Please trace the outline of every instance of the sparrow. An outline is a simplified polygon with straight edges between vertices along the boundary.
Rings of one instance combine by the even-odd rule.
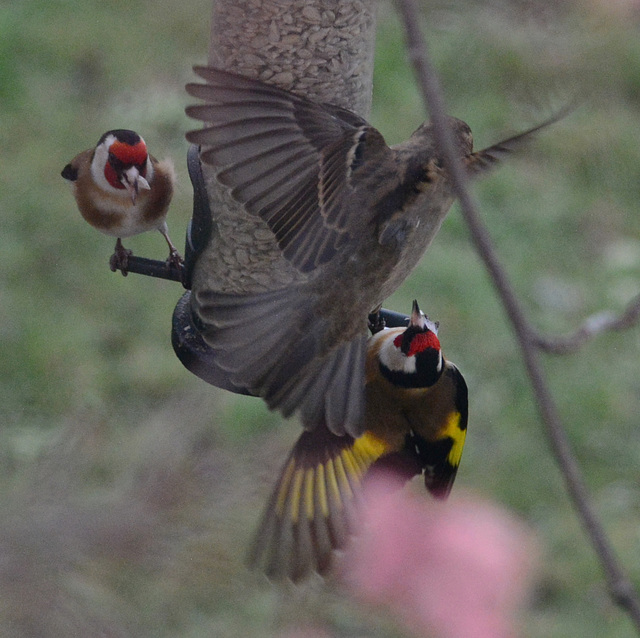
[[[205,102],[187,107],[187,115],[205,123],[204,128],[187,133],[187,139],[200,147],[200,160],[214,167],[218,186],[242,207],[235,220],[221,207],[212,214],[214,231],[194,267],[191,307],[205,342],[215,354],[216,375],[231,385],[263,398],[271,409],[279,409],[285,417],[297,412],[306,429],[325,428],[334,434],[358,437],[365,431],[364,400],[367,316],[409,276],[431,242],[456,197],[430,124],[422,124],[406,142],[389,147],[380,132],[358,115],[340,106],[318,103],[264,82],[211,67],[195,67],[193,71],[205,81],[186,85],[188,94]],[[559,118],[560,114],[538,126],[485,149],[474,152],[470,127],[452,116],[448,120],[460,160],[470,176],[480,175],[542,128]],[[277,251],[277,260],[270,251],[259,265],[259,285],[247,289],[245,269],[225,270],[235,236],[242,240],[244,262],[255,269],[267,236]]]
[[[285,462],[262,518],[250,556],[250,566],[263,569],[273,580],[292,579],[295,583],[315,572],[326,574],[331,568],[336,550],[344,549],[353,534],[357,536],[359,508],[367,506],[360,497],[363,486],[371,475],[382,469],[393,472],[405,480],[422,473],[428,491],[437,499],[445,499],[451,490],[461,458],[466,436],[468,413],[468,394],[465,380],[455,365],[444,358],[437,334],[438,324],[429,320],[414,302],[408,327],[381,330],[368,339],[365,369],[365,432],[359,437],[335,435],[324,424],[302,433]]]
[[[110,260],[111,271],[121,270],[123,275],[127,274],[128,259],[133,253],[123,247],[121,238],[156,229],[163,235],[168,244],[170,252],[167,263],[179,266],[181,257],[169,237],[166,221],[167,212],[173,193],[175,175],[172,163],[168,160],[158,161],[148,153],[146,144],[142,137],[132,130],[118,129],[103,133],[95,148],[80,153],[65,166],[60,175],[72,184],[75,198],[82,217],[93,227],[106,234],[117,238],[115,251]]]

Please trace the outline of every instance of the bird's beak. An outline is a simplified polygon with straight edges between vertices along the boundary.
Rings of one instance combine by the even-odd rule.
[[[419,308],[417,300],[413,300],[412,312],[409,325],[422,330],[427,328],[437,335],[439,324],[440,323],[431,321]]]
[[[129,193],[133,204],[135,204],[140,189],[150,190],[150,186],[146,179],[141,175],[136,167],[132,166],[122,173],[121,181]]]
[[[419,328],[423,329],[425,326],[425,317],[424,313],[420,309],[417,300],[413,301],[412,311],[410,319],[410,325]]]

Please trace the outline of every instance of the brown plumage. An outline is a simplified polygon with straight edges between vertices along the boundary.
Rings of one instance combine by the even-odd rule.
[[[455,198],[429,123],[421,125],[407,141],[389,148],[382,135],[359,116],[337,106],[316,103],[276,87],[215,68],[199,67],[194,70],[206,83],[187,85],[187,92],[205,103],[187,108],[188,115],[206,123],[203,129],[187,133],[188,140],[201,146],[201,160],[217,169],[216,179],[244,209],[234,219],[224,207],[213,207],[213,233],[194,268],[192,306],[205,340],[215,353],[215,364],[230,383],[261,397],[286,416],[298,411],[306,428],[327,427],[332,433],[359,436],[366,426],[363,419],[367,315],[406,279],[430,244]],[[538,127],[481,151],[473,152],[471,130],[463,121],[448,118],[459,155],[470,174],[481,174],[503,155],[526,140]],[[236,235],[242,242],[242,260],[235,264]]]
[[[103,233],[117,238],[115,253],[111,259],[112,270],[120,269],[126,275],[127,260],[131,253],[122,246],[121,238],[128,237],[151,230],[157,230],[165,237],[170,249],[169,260],[177,264],[182,260],[169,237],[166,221],[168,209],[173,193],[175,177],[172,163],[167,160],[159,161],[149,154],[144,140],[134,131],[120,129],[106,132],[100,139],[96,147],[80,153],[63,169],[62,176],[72,183],[74,196],[81,214],[88,223]]]
[[[365,432],[359,437],[337,436],[321,425],[301,435],[284,465],[260,524],[250,558],[251,565],[264,570],[273,579],[301,580],[313,572],[324,574],[330,570],[336,550],[344,549],[357,529],[358,508],[362,486],[373,471],[384,469],[407,479],[422,472],[428,490],[435,498],[446,498],[454,481],[464,446],[467,426],[467,389],[464,379],[456,366],[443,358],[435,331],[438,327],[423,316],[415,302],[409,327],[384,330],[370,338],[367,346],[365,401]]]

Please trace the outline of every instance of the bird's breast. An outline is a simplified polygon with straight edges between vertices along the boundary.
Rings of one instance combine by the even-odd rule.
[[[80,183],[75,192],[78,207],[84,219],[96,229],[110,236],[125,238],[150,230],[156,229],[163,222],[166,215],[166,210],[158,217],[154,216],[150,217],[146,214],[148,203],[148,197],[146,192],[141,193],[134,206],[128,194],[121,196],[104,192],[97,188],[82,189]]]
[[[434,196],[433,192],[428,191],[416,198],[415,202],[401,211],[380,227],[379,241],[395,245],[395,257],[393,266],[387,271],[387,276],[381,286],[380,293],[381,301],[393,293],[411,273],[419,262],[439,230],[454,200],[452,196]]]

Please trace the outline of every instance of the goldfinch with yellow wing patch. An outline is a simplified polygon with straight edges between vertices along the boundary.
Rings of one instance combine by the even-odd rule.
[[[429,320],[414,302],[408,328],[383,329],[372,336],[368,342],[365,371],[365,432],[358,438],[347,435],[339,436],[322,426],[304,432],[297,441],[284,466],[262,519],[250,557],[251,564],[264,570],[268,576],[276,580],[288,578],[298,582],[314,572],[324,574],[330,569],[335,550],[343,549],[357,528],[357,505],[364,480],[377,468],[392,471],[406,479],[422,472],[427,490],[436,498],[445,499],[451,490],[461,458],[466,434],[468,414],[467,386],[457,367],[443,357],[437,335],[437,325]]]

